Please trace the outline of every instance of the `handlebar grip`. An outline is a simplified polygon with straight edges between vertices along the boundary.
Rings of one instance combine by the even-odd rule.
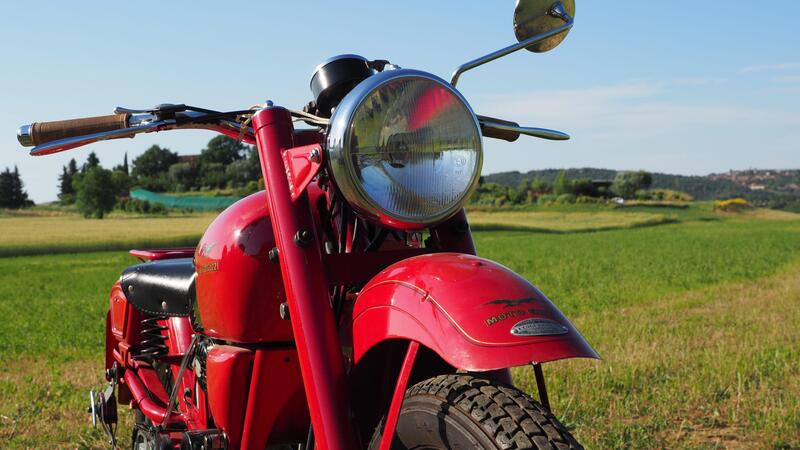
[[[490,126],[494,124],[499,125],[504,125],[512,127],[519,127],[519,124],[514,122],[485,116],[479,115],[477,117],[481,126],[482,135],[485,137],[504,140],[510,142],[514,142],[520,137],[520,133],[518,131],[502,129],[501,128]]]
[[[47,122],[36,122],[26,127],[21,127],[18,137],[21,144],[27,146],[34,146],[62,139],[87,135],[126,128],[130,114],[113,114],[103,116]]]

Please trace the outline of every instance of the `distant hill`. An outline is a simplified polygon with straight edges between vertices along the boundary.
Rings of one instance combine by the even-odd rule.
[[[698,200],[710,200],[737,197],[742,197],[763,206],[775,207],[781,209],[800,210],[800,170],[745,170],[705,176],[690,176],[659,173],[652,173],[653,181],[651,188],[671,189],[688,193]],[[529,181],[539,178],[551,183],[562,169],[543,169],[522,173],[517,171],[496,173],[484,176],[484,181],[516,188],[523,181]],[[571,168],[564,170],[569,178],[588,178],[594,180],[612,180],[618,171],[598,168]]]

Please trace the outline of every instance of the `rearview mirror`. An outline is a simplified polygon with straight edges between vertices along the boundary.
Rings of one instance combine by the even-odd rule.
[[[514,15],[514,30],[517,40],[521,42],[563,26],[567,22],[573,18],[575,13],[575,0],[564,0],[553,2],[553,0],[517,0]],[[551,50],[560,44],[566,37],[568,30],[537,42],[525,47],[530,51],[540,53]]]
[[[514,18],[514,27],[518,43],[509,46],[467,62],[458,67],[453,73],[450,83],[454,88],[462,73],[524,48],[534,52],[544,52],[555,48],[564,38],[575,22],[573,18],[575,6],[573,0],[536,0],[517,0]]]

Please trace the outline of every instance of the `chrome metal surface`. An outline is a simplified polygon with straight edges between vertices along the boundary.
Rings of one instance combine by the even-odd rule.
[[[562,25],[540,34],[536,35],[517,43],[496,51],[470,61],[459,66],[452,74],[450,84],[455,87],[461,75],[465,72],[502,57],[517,51],[528,47],[539,42],[570,30],[574,24],[574,20],[570,17],[568,21]]]
[[[96,428],[97,424],[97,412],[94,389],[89,391],[90,407],[90,411],[92,423],[93,427]]]
[[[28,125],[23,125],[19,127],[17,134],[17,138],[19,143],[23,146],[28,147],[33,146],[33,141],[31,135],[32,128],[32,124],[26,124]]]
[[[398,69],[378,73],[360,83],[342,100],[331,119],[327,140],[327,159],[338,188],[355,210],[369,217],[375,217],[376,211],[407,223],[408,218],[400,218],[387,211],[370,198],[358,179],[349,150],[350,144],[349,140],[350,128],[362,102],[374,91],[387,83],[404,78],[422,78],[439,84],[455,96],[468,110],[479,136],[480,130],[478,120],[468,103],[460,93],[447,84],[447,82],[429,73],[410,69]],[[476,166],[478,167],[478,173],[468,189],[467,198],[477,186],[483,154],[479,137]],[[430,224],[445,219],[461,208],[460,204],[442,211],[434,217],[427,218]]]
[[[171,391],[169,400],[167,404],[164,420],[159,426],[162,429],[168,424],[174,404],[175,404],[183,375],[193,355],[200,336],[199,334],[194,334],[190,343],[181,361],[180,367]]]
[[[553,0],[518,0],[515,8],[513,24],[515,36],[520,42],[550,30],[572,20],[575,13],[575,0],[559,0],[552,4]],[[568,33],[561,34],[548,38],[526,47],[528,51],[540,53],[551,50],[560,44]]]
[[[124,107],[116,106],[113,112],[116,114],[135,114],[146,113],[150,113],[155,109],[133,109]]]
[[[321,157],[320,150],[317,148],[313,148],[315,149],[312,149],[309,155],[309,159],[313,162],[315,163],[319,163],[321,159]]]
[[[566,133],[555,130],[540,128],[529,127],[513,126],[484,119],[480,119],[481,127],[490,128],[502,131],[513,131],[522,134],[534,137],[551,140],[569,140],[570,136]]]

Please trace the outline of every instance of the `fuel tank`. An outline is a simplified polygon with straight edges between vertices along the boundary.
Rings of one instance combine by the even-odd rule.
[[[266,193],[262,191],[245,198],[230,206],[213,221],[204,234],[195,252],[197,303],[195,307],[196,320],[200,321],[206,335],[232,342],[245,343],[291,341],[292,337],[290,322],[281,319],[279,313],[280,304],[286,300],[279,264],[270,261],[268,253],[275,246]]]

